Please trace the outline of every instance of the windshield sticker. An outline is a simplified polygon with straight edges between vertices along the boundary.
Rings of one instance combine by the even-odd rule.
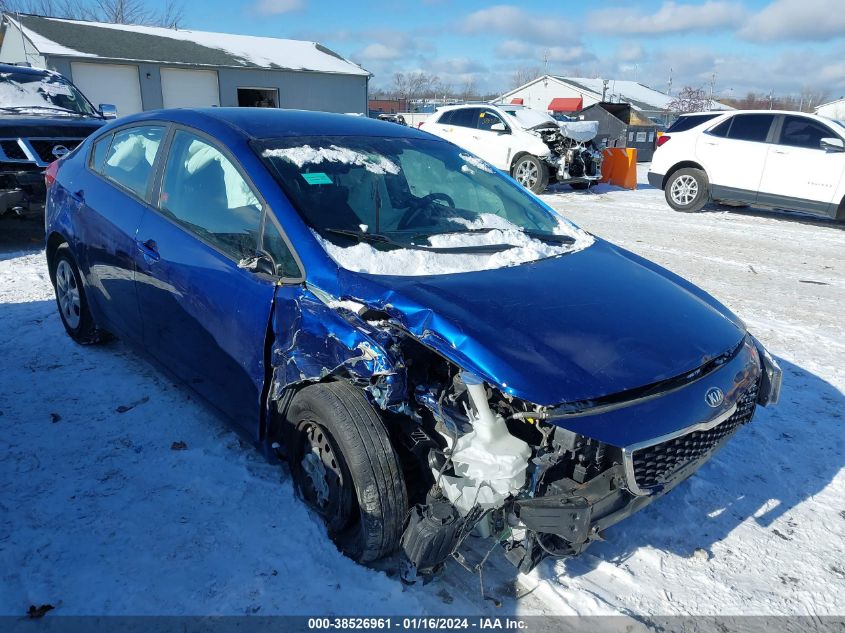
[[[326,174],[322,172],[314,172],[312,173],[306,173],[300,174],[303,178],[309,185],[332,184],[331,178]]]
[[[72,95],[70,87],[62,84],[42,82],[41,88],[48,94],[52,96],[59,95],[68,96],[68,97]]]

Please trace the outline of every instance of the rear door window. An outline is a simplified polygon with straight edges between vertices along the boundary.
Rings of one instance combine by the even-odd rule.
[[[757,142],[765,142],[774,119],[774,115],[764,114],[742,114],[731,117],[731,124],[727,134],[727,138],[738,140]]]
[[[453,111],[453,115],[451,119],[451,124],[457,126],[475,128],[480,110],[479,108],[464,108]]]
[[[254,256],[258,248],[262,211],[261,203],[238,169],[222,152],[207,141],[180,129],[174,135],[164,173],[159,198],[159,208],[170,218],[237,261]]]
[[[825,126],[811,119],[804,117],[787,115],[784,120],[780,135],[779,144],[788,146],[815,149],[821,149],[821,139],[835,136],[833,132]]]
[[[115,133],[100,171],[105,176],[141,198],[145,199],[153,172],[153,166],[166,129],[162,126],[139,126],[121,130]]]

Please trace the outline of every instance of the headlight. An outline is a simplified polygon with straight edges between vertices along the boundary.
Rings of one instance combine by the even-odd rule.
[[[761,382],[757,402],[763,406],[771,406],[777,404],[779,400],[781,390],[783,373],[781,368],[774,358],[756,338],[752,337],[759,354],[762,366],[762,371]]]

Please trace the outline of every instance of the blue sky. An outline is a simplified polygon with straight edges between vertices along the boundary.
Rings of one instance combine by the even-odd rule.
[[[516,70],[546,67],[550,73],[635,79],[665,90],[671,69],[674,90],[687,85],[708,86],[715,71],[715,93],[724,96],[743,96],[749,91],[798,94],[802,89],[825,90],[831,98],[845,95],[845,0],[594,0],[590,2],[568,0],[502,3],[476,1],[420,0],[413,2],[378,0],[358,2],[335,0],[253,0],[234,7],[230,0],[207,0],[186,5],[185,28],[317,40],[372,71],[374,87],[391,87],[393,73],[420,70],[433,73],[458,90],[470,78],[483,91],[502,92],[511,87]]]

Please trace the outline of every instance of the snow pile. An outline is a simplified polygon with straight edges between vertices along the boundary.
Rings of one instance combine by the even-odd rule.
[[[323,247],[337,264],[350,271],[376,275],[390,275],[413,276],[450,274],[495,269],[517,265],[579,251],[590,246],[594,241],[593,236],[560,219],[554,233],[573,238],[573,243],[551,243],[532,238],[515,225],[495,214],[482,214],[477,220],[471,221],[455,218],[455,222],[465,224],[468,229],[491,229],[480,233],[450,233],[428,237],[428,245],[437,248],[454,248],[505,244],[511,247],[495,252],[461,253],[454,254],[413,249],[380,250],[368,243],[363,242],[347,247],[341,247],[313,232]]]
[[[368,171],[377,174],[398,174],[401,168],[392,161],[380,155],[370,155],[334,145],[327,148],[313,148],[307,144],[303,146],[289,148],[269,149],[264,151],[263,156],[271,158],[281,158],[289,161],[301,168],[307,164],[319,164],[323,161],[362,166]]]

